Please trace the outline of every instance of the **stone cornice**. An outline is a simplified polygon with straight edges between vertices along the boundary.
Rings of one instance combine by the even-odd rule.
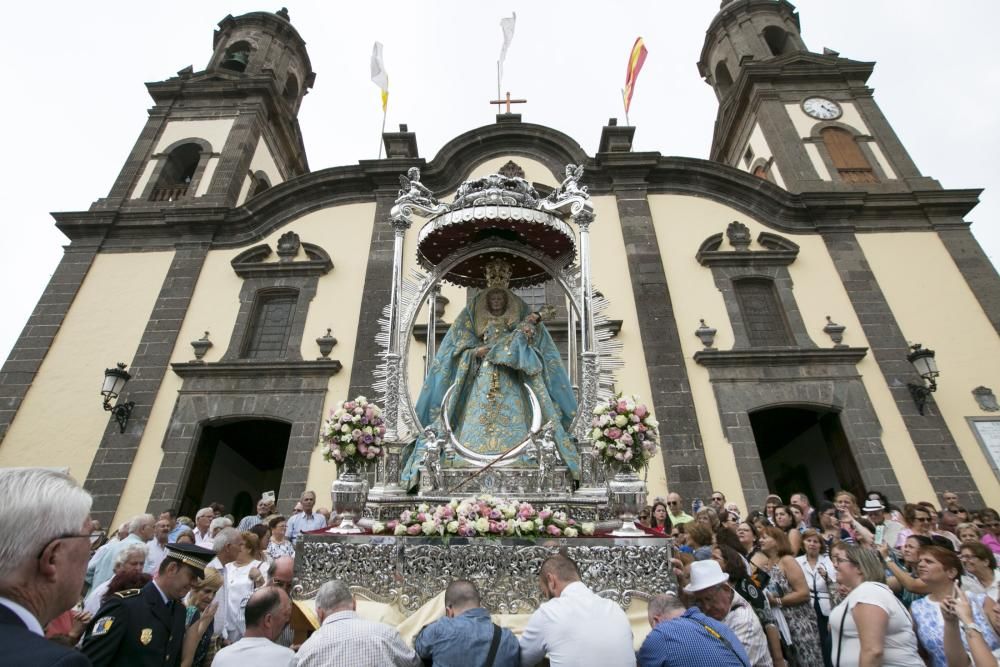
[[[339,360],[330,359],[311,361],[280,361],[254,360],[206,363],[198,362],[186,362],[172,363],[171,367],[177,375],[183,378],[248,378],[273,377],[278,378],[301,377],[329,377],[335,375],[343,368]]]
[[[524,155],[545,163],[557,176],[568,162],[586,165],[585,181],[595,196],[623,188],[644,189],[650,194],[680,194],[706,198],[728,205],[780,232],[815,232],[837,228],[861,231],[934,230],[938,225],[955,226],[978,203],[979,189],[887,193],[855,192],[821,192],[793,194],[767,181],[719,163],[701,159],[660,155],[655,152],[608,152],[589,158],[569,136],[544,126],[512,122],[487,126],[463,134],[448,143],[430,163],[418,157],[374,160],[307,173],[266,190],[236,209],[211,205],[169,203],[159,208],[105,210],[97,203],[92,211],[54,213],[59,229],[73,241],[101,239],[103,249],[171,249],[184,235],[196,234],[211,241],[213,247],[246,247],[298,217],[326,207],[361,202],[374,203],[378,197],[395,197],[399,175],[412,166],[421,166],[423,183],[441,196],[454,190],[475,164],[491,157],[507,154]]]
[[[791,349],[772,348],[720,351],[721,350],[702,350],[695,353],[693,357],[696,362],[704,366],[711,367],[783,366],[794,366],[842,364],[857,365],[867,354],[868,348],[844,347],[840,348]]]

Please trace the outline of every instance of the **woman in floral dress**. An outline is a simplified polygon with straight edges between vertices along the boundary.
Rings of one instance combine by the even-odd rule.
[[[791,648],[788,665],[814,666],[823,664],[823,655],[816,615],[812,605],[808,586],[801,567],[793,557],[787,535],[782,529],[772,526],[763,531],[760,538],[761,550],[768,560],[767,570],[771,577],[768,586],[768,597],[786,645]]]

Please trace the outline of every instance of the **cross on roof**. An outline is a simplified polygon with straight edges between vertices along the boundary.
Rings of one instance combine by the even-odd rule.
[[[509,91],[507,91],[505,99],[494,100],[489,103],[498,105],[498,112],[500,105],[506,104],[506,109],[503,113],[511,114],[511,110],[510,108],[511,104],[524,103],[528,101],[525,99],[511,99],[511,95]]]

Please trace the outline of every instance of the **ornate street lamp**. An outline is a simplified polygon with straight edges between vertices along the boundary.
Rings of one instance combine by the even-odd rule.
[[[935,351],[924,348],[918,343],[911,346],[911,351],[907,356],[907,360],[912,364],[919,375],[924,380],[925,384],[918,384],[908,383],[908,387],[920,414],[924,415],[924,408],[929,397],[937,388],[936,379],[939,373],[935,359]]]
[[[131,376],[125,369],[126,363],[119,362],[115,368],[106,369],[101,393],[103,397],[103,409],[112,413],[120,428],[120,433],[125,433],[127,423],[135,403],[130,401],[113,406],[110,404],[120,396]]]

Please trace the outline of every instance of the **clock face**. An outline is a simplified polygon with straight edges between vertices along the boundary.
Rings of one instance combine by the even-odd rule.
[[[802,108],[811,117],[822,120],[832,120],[838,118],[842,115],[842,110],[839,104],[831,100],[820,97],[812,97],[802,101]]]

